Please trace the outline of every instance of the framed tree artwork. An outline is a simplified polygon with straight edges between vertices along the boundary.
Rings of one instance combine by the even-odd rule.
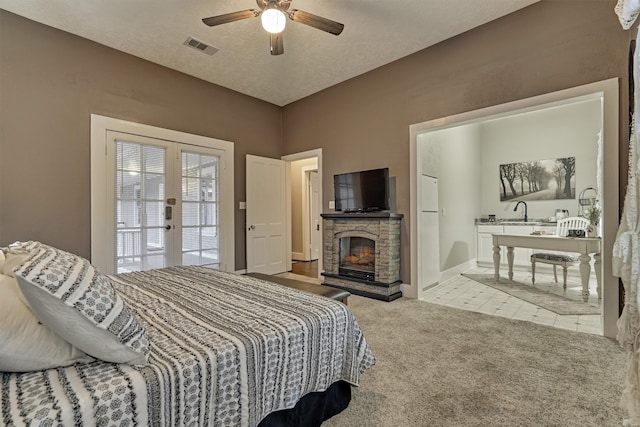
[[[575,157],[567,157],[553,160],[542,160],[504,164],[499,165],[499,179],[500,201],[508,201],[516,198],[520,198],[528,201],[535,200],[575,199]]]

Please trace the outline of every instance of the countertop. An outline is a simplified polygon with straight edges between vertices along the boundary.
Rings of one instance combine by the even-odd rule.
[[[534,218],[530,219],[526,222],[521,218],[498,218],[494,221],[491,221],[487,218],[475,218],[475,225],[509,225],[532,226],[550,226],[555,227],[557,223],[550,221],[547,219]]]

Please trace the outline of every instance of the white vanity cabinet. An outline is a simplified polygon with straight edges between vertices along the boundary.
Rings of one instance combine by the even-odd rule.
[[[483,266],[493,266],[493,242],[492,233],[500,233],[518,235],[528,235],[537,230],[547,230],[546,226],[522,225],[488,225],[480,224],[476,225],[477,231],[476,247],[477,263]],[[514,248],[514,265],[526,266],[530,265],[530,257],[533,250],[526,248]],[[501,248],[500,255],[500,263],[506,265],[507,261],[505,248]],[[554,225],[550,230],[556,230]]]

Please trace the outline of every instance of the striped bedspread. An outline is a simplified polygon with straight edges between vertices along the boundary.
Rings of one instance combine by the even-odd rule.
[[[67,367],[19,374],[2,373],[0,385],[1,412],[0,425],[71,425],[174,426],[181,425],[220,426],[255,426],[268,414],[277,410],[292,408],[298,400],[309,392],[326,390],[334,381],[343,380],[358,386],[361,373],[374,364],[375,360],[354,317],[347,307],[333,300],[249,277],[197,267],[175,267],[111,276],[124,300],[137,313],[147,330],[151,344],[150,364],[142,368],[96,361]]]

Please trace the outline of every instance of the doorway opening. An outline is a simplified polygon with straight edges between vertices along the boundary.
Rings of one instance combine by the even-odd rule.
[[[419,261],[420,255],[418,236],[420,232],[419,218],[420,196],[420,175],[429,172],[431,158],[422,156],[420,140],[441,131],[455,132],[464,130],[474,132],[473,126],[508,117],[515,117],[543,109],[563,106],[572,103],[589,102],[595,100],[601,104],[601,131],[599,135],[591,135],[590,139],[595,145],[599,137],[601,157],[598,159],[600,172],[595,180],[601,189],[600,200],[603,210],[602,221],[602,259],[603,295],[601,308],[602,312],[602,328],[604,336],[615,337],[618,314],[618,292],[617,279],[612,275],[611,254],[618,223],[618,82],[616,78],[512,102],[413,125],[410,126],[410,170],[411,218],[410,228],[415,232],[410,233],[411,259],[411,283],[403,287],[403,294],[409,297],[418,298],[420,293]],[[474,264],[476,250],[471,240],[461,246],[458,240],[451,245],[451,251],[442,254],[442,244],[447,235],[441,229],[441,261],[445,264],[454,250],[470,252],[467,265],[451,264],[446,272],[455,273],[455,268],[464,269]],[[493,198],[498,198],[498,171],[487,171],[495,177]],[[441,206],[441,215],[455,214],[461,211]],[[508,208],[503,208],[504,212],[477,212],[473,215],[478,217],[484,214],[507,214]],[[475,228],[474,224],[465,221],[464,226],[470,229]],[[553,211],[552,206],[554,201],[537,203],[549,203],[549,210]],[[482,153],[477,153],[476,159],[481,159]],[[607,180],[603,177],[616,177]],[[578,213],[574,207],[573,212]]]
[[[317,149],[281,157],[287,164],[290,208],[288,208],[290,228],[290,236],[291,272],[316,279],[320,279],[322,270],[322,224],[320,214],[322,210],[322,149]]]

